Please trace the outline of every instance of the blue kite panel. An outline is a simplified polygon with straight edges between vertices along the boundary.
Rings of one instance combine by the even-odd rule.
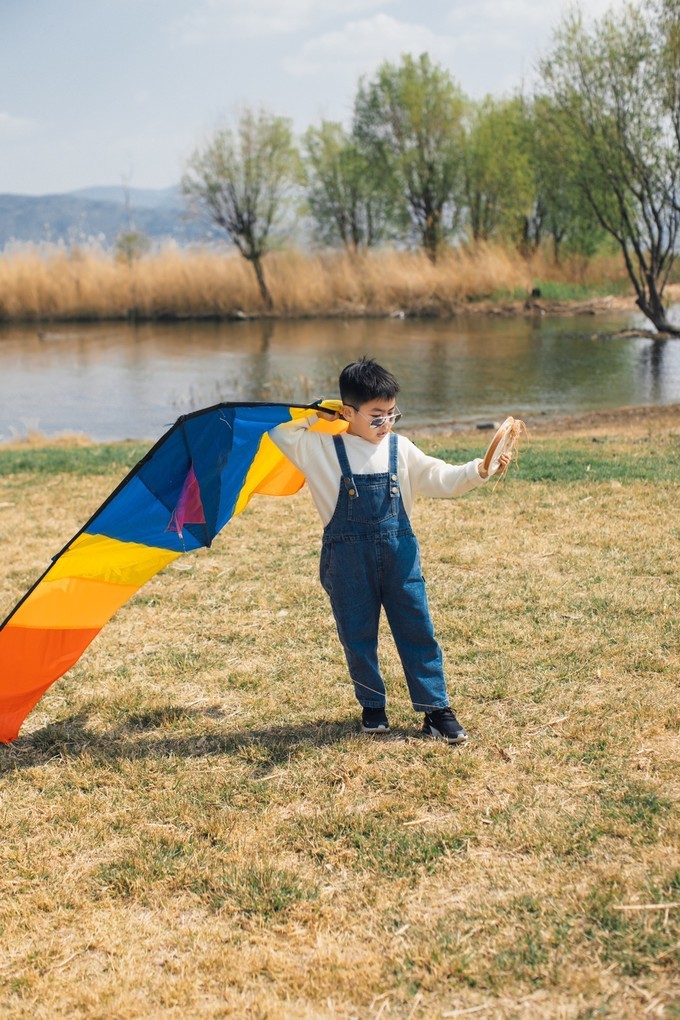
[[[259,448],[263,435],[279,424],[290,420],[291,416],[288,407],[238,407],[234,416],[231,454],[223,469],[221,495],[217,525],[217,532],[230,520],[240,493],[253,460]]]
[[[86,529],[87,534],[99,534],[122,541],[138,543],[179,552],[196,549],[205,544],[185,529],[183,540],[174,532],[167,530],[171,517],[171,511],[155,497],[138,475],[133,477],[115,497],[96,516]]]

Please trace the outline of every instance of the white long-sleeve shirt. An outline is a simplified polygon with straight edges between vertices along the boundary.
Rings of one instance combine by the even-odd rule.
[[[319,419],[316,414],[311,415],[279,425],[268,434],[280,451],[305,475],[314,502],[325,527],[331,519],[337,503],[341,478],[341,470],[331,434],[310,430]],[[410,517],[415,496],[421,494],[426,496],[452,498],[463,494],[483,484],[487,480],[480,477],[477,467],[482,459],[476,459],[463,465],[452,465],[423,453],[406,436],[398,435],[398,471],[401,493],[406,512]],[[382,473],[389,471],[389,440],[387,436],[377,445],[360,437],[344,433],[343,439],[352,473],[356,475]]]

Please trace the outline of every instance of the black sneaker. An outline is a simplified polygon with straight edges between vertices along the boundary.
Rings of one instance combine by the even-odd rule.
[[[364,707],[362,713],[361,730],[366,733],[388,732],[390,728],[386,712],[384,708],[370,708]]]
[[[456,718],[450,707],[446,707],[425,714],[423,732],[435,739],[440,739],[452,744],[464,743],[467,739],[468,735]]]

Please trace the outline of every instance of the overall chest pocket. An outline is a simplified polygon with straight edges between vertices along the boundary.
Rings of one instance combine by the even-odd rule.
[[[399,509],[399,494],[391,492],[394,486],[389,486],[386,476],[384,480],[373,482],[365,482],[357,481],[358,497],[352,498],[348,497],[348,520],[358,523],[373,524],[379,524],[397,516]]]

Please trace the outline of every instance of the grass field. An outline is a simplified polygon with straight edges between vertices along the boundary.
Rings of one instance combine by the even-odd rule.
[[[0,749],[1,903],[0,1013],[7,1018],[381,1018],[470,1017],[485,1020],[677,1017],[680,882],[677,751],[680,720],[677,587],[680,422],[530,441],[508,479],[453,502],[420,500],[415,515],[435,622],[446,657],[454,706],[472,737],[463,749],[421,739],[389,636],[382,646],[393,733],[383,738],[362,737],[329,610],[317,579],[320,531],[308,494],[280,501],[260,497],[209,549],[182,559],[147,585],[104,630],[74,669],[45,695],[14,745]],[[9,608],[140,454],[137,446],[0,449],[0,615]],[[428,450],[452,459],[480,453],[479,436],[420,439]]]

